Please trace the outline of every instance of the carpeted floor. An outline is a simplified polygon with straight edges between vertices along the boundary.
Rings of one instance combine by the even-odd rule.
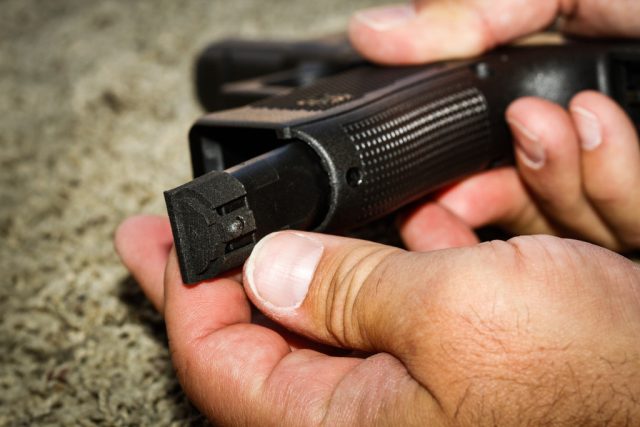
[[[156,315],[116,258],[111,241],[115,227],[124,217],[138,212],[164,213],[162,191],[182,183],[191,176],[186,139],[187,130],[200,111],[193,98],[191,68],[197,52],[209,42],[224,36],[306,38],[342,30],[351,11],[379,1],[201,0],[186,2],[162,0],[88,2],[83,0],[5,0],[1,2],[0,25],[0,311],[0,425],[181,425],[205,422],[186,401],[174,377],[168,355],[162,320]]]

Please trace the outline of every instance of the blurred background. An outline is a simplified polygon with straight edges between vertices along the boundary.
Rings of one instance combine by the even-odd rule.
[[[226,37],[269,39],[305,39],[343,31],[353,10],[383,2],[376,0],[301,0],[194,0],[190,1],[158,0],[88,2],[83,0],[2,0],[0,19],[0,320],[0,425],[199,425],[205,421],[186,401],[172,371],[162,322],[117,259],[112,244],[112,235],[119,222],[133,213],[165,213],[162,192],[191,178],[186,135],[191,124],[202,112],[194,98],[192,68],[196,56],[208,43]]]

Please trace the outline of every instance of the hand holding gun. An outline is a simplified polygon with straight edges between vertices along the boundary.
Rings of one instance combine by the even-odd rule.
[[[599,90],[617,100],[640,127],[640,46],[636,43],[570,42],[552,45],[506,47],[472,60],[445,62],[431,65],[391,68],[365,63],[346,44],[332,40],[325,42],[292,44],[227,42],[209,48],[198,63],[199,97],[210,109],[256,101],[248,105],[209,114],[198,121],[191,130],[190,141],[195,180],[165,194],[184,283],[196,283],[242,265],[258,241],[271,232],[288,229],[341,232],[381,218],[430,193],[474,173],[513,162],[513,147],[504,112],[515,99],[532,95],[566,106],[576,93],[589,89]],[[226,82],[224,73],[249,77],[245,81]]]
[[[284,97],[237,111],[205,118],[194,128],[192,145],[197,175],[216,170],[211,177],[170,193],[178,246],[196,260],[181,278],[170,226],[164,217],[133,217],[121,225],[115,239],[118,253],[166,321],[173,364],[188,397],[215,425],[519,425],[523,424],[634,425],[640,417],[640,315],[638,266],[613,252],[640,248],[640,150],[638,144],[638,51],[633,45],[619,42],[504,51],[478,60],[412,70],[386,79],[367,74],[352,85],[329,86],[317,76],[336,77],[344,62],[329,70],[305,60],[299,64],[312,78],[275,78],[260,85],[260,79],[210,87],[238,105],[267,96]],[[605,37],[640,37],[640,4],[635,0],[600,1],[416,0],[412,4],[362,11],[351,20],[350,39],[364,57],[395,65],[473,56],[545,27],[561,16],[569,33]],[[258,239],[274,222],[263,213],[286,211],[290,219],[343,227],[392,207],[384,199],[398,200],[403,179],[425,177],[425,187],[411,187],[418,193],[440,185],[430,174],[447,179],[509,160],[513,148],[516,164],[476,173],[420,204],[399,224],[406,250],[362,240],[302,231],[284,231],[267,235],[253,249],[241,276],[228,274],[192,287],[182,284],[241,260],[245,235]],[[479,244],[474,228],[494,223],[521,237]],[[309,82],[324,91],[287,98],[289,90]],[[312,185],[330,189],[328,202],[300,188]],[[270,201],[270,186],[292,197]],[[279,69],[278,61],[264,61],[262,74]],[[514,101],[501,116],[509,96],[539,94]],[[324,178],[299,184],[294,175]],[[388,168],[384,157],[394,154],[397,169]],[[386,194],[364,190],[385,187],[399,190]],[[215,253],[198,240],[204,236],[217,248]],[[250,211],[256,222],[235,222]],[[299,201],[301,216],[285,210]],[[402,162],[402,152],[423,167]],[[484,129],[475,141],[466,131]],[[277,324],[268,324],[249,303]],[[593,91],[570,92],[597,87],[612,97]],[[282,64],[297,67],[285,54]],[[470,147],[466,152],[460,141],[466,137]],[[207,187],[208,179],[226,184]],[[599,245],[562,238],[577,237]],[[344,73],[358,72],[348,63]],[[514,137],[512,148],[505,120]]]

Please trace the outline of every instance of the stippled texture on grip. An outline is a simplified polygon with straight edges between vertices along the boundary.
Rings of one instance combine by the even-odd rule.
[[[385,214],[410,199],[415,199],[417,189],[421,189],[421,193],[434,190],[439,184],[449,182],[464,173],[469,173],[478,169],[479,160],[489,149],[490,133],[487,101],[479,90],[461,82],[447,87],[446,92],[434,90],[432,85],[429,89],[415,91],[411,97],[391,106],[380,107],[380,111],[364,119],[345,125],[344,129],[356,147],[361,161],[363,178],[361,186],[365,201],[360,214],[362,220]]]

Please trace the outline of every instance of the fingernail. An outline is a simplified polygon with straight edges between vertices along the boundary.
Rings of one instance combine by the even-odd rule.
[[[260,241],[256,246],[247,262],[245,275],[254,294],[268,306],[279,309],[287,308],[292,309],[298,308],[304,300],[324,250],[322,242],[302,234],[291,232],[281,232],[269,235]]]
[[[395,5],[397,6],[392,6],[373,8],[360,11],[355,14],[355,18],[363,24],[376,31],[387,31],[401,26],[412,19],[416,16],[415,8],[411,5]]]
[[[595,149],[602,144],[603,141],[601,125],[597,116],[593,113],[581,107],[573,107],[571,111],[580,137],[581,145],[584,150],[590,151]]]
[[[528,129],[518,121],[511,119],[507,119],[508,123],[510,124],[515,138],[516,146],[516,150],[519,152],[521,159],[525,165],[533,169],[538,170],[544,166],[546,159],[545,151],[539,137]]]

